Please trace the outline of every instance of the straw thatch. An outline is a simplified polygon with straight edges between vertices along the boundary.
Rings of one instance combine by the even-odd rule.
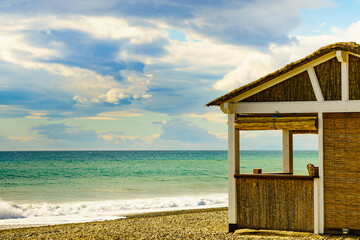
[[[271,87],[249,97],[241,101],[244,102],[264,102],[293,101],[317,101],[307,72],[303,72],[299,74]],[[298,90],[301,89],[301,91]]]
[[[360,89],[359,85],[360,81],[360,58],[350,55],[349,56],[349,96],[350,100],[355,100],[360,99]]]
[[[236,89],[210,102],[205,105],[207,106],[220,105],[220,104],[229,100],[241,94],[261,85],[272,80],[277,77],[289,72],[320,57],[331,52],[340,50],[345,51],[356,54],[360,54],[360,45],[353,42],[341,42],[337,43],[334,43],[321,48],[310,55],[306,57],[295,62],[289,64],[280,69],[257,80],[251,83]]]
[[[325,100],[341,100],[341,63],[335,58],[333,58],[325,62],[314,67],[319,83],[324,99]]]

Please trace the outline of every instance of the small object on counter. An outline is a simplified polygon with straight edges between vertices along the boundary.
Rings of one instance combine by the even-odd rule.
[[[319,168],[314,166],[314,165],[310,163],[308,164],[307,165],[307,169],[310,176],[317,177],[319,174]]]
[[[262,173],[262,169],[253,169],[253,174],[261,174]]]

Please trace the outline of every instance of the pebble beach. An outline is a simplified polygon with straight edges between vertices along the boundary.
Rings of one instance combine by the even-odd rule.
[[[360,239],[354,236],[323,236],[306,233],[270,231],[239,230],[234,233],[228,233],[227,208],[214,208],[212,209],[204,209],[163,212],[140,214],[127,216],[127,218],[107,221],[47,226],[27,228],[0,230],[0,239]]]

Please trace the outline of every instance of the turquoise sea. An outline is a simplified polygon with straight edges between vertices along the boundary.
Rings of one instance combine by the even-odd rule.
[[[153,211],[173,210],[191,208],[227,206],[227,151],[54,151],[12,152],[0,152],[0,226],[78,222],[111,219],[118,218],[126,214]],[[253,168],[262,168],[264,172],[280,172],[282,168],[282,151],[241,151],[240,156],[241,173],[251,173]],[[307,163],[318,164],[318,151],[294,151],[294,166],[295,174],[307,174],[306,169]]]

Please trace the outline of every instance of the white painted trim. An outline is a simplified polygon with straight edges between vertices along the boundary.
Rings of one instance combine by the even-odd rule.
[[[336,52],[336,57],[339,62],[346,62],[347,60],[347,53],[343,51],[339,50],[337,51]]]
[[[287,130],[283,130],[282,132],[283,140],[283,173],[293,173],[293,135],[292,131]]]
[[[324,233],[324,174],[323,153],[324,150],[323,145],[323,115],[322,113],[318,113],[318,144],[319,164],[319,214],[319,233],[322,234]]]
[[[314,234],[319,234],[320,231],[319,226],[319,180],[318,178],[314,178]]]
[[[235,129],[236,114],[228,114],[228,204],[229,220],[229,224],[237,224],[237,213],[236,184],[236,180],[233,175],[239,173],[239,131]]]
[[[313,67],[312,66],[307,69],[307,71],[312,85],[317,101],[319,102],[323,102],[324,100],[324,98],[320,87],[316,73]]]
[[[242,102],[236,103],[236,113],[273,113],[277,112],[282,113],[313,113],[330,112],[328,113],[337,112],[360,112],[360,100],[352,100],[347,102],[341,101],[327,101],[321,102],[309,101],[287,102],[260,102],[262,103],[254,102]]]
[[[234,104],[232,103],[223,103],[220,105],[220,109],[224,112],[222,113],[229,114],[233,114],[234,112]]]
[[[313,67],[327,61],[336,56],[336,52],[334,51],[317,58],[310,62],[296,68],[267,82],[261,85],[243,93],[233,98],[226,101],[227,102],[237,102],[242,100],[257,93],[275,85],[292,77],[305,71],[310,67]]]
[[[348,54],[346,53],[344,53],[342,57],[343,59],[343,61],[341,63],[341,77],[342,95],[342,101],[349,101],[349,85],[348,68],[349,70]]]

